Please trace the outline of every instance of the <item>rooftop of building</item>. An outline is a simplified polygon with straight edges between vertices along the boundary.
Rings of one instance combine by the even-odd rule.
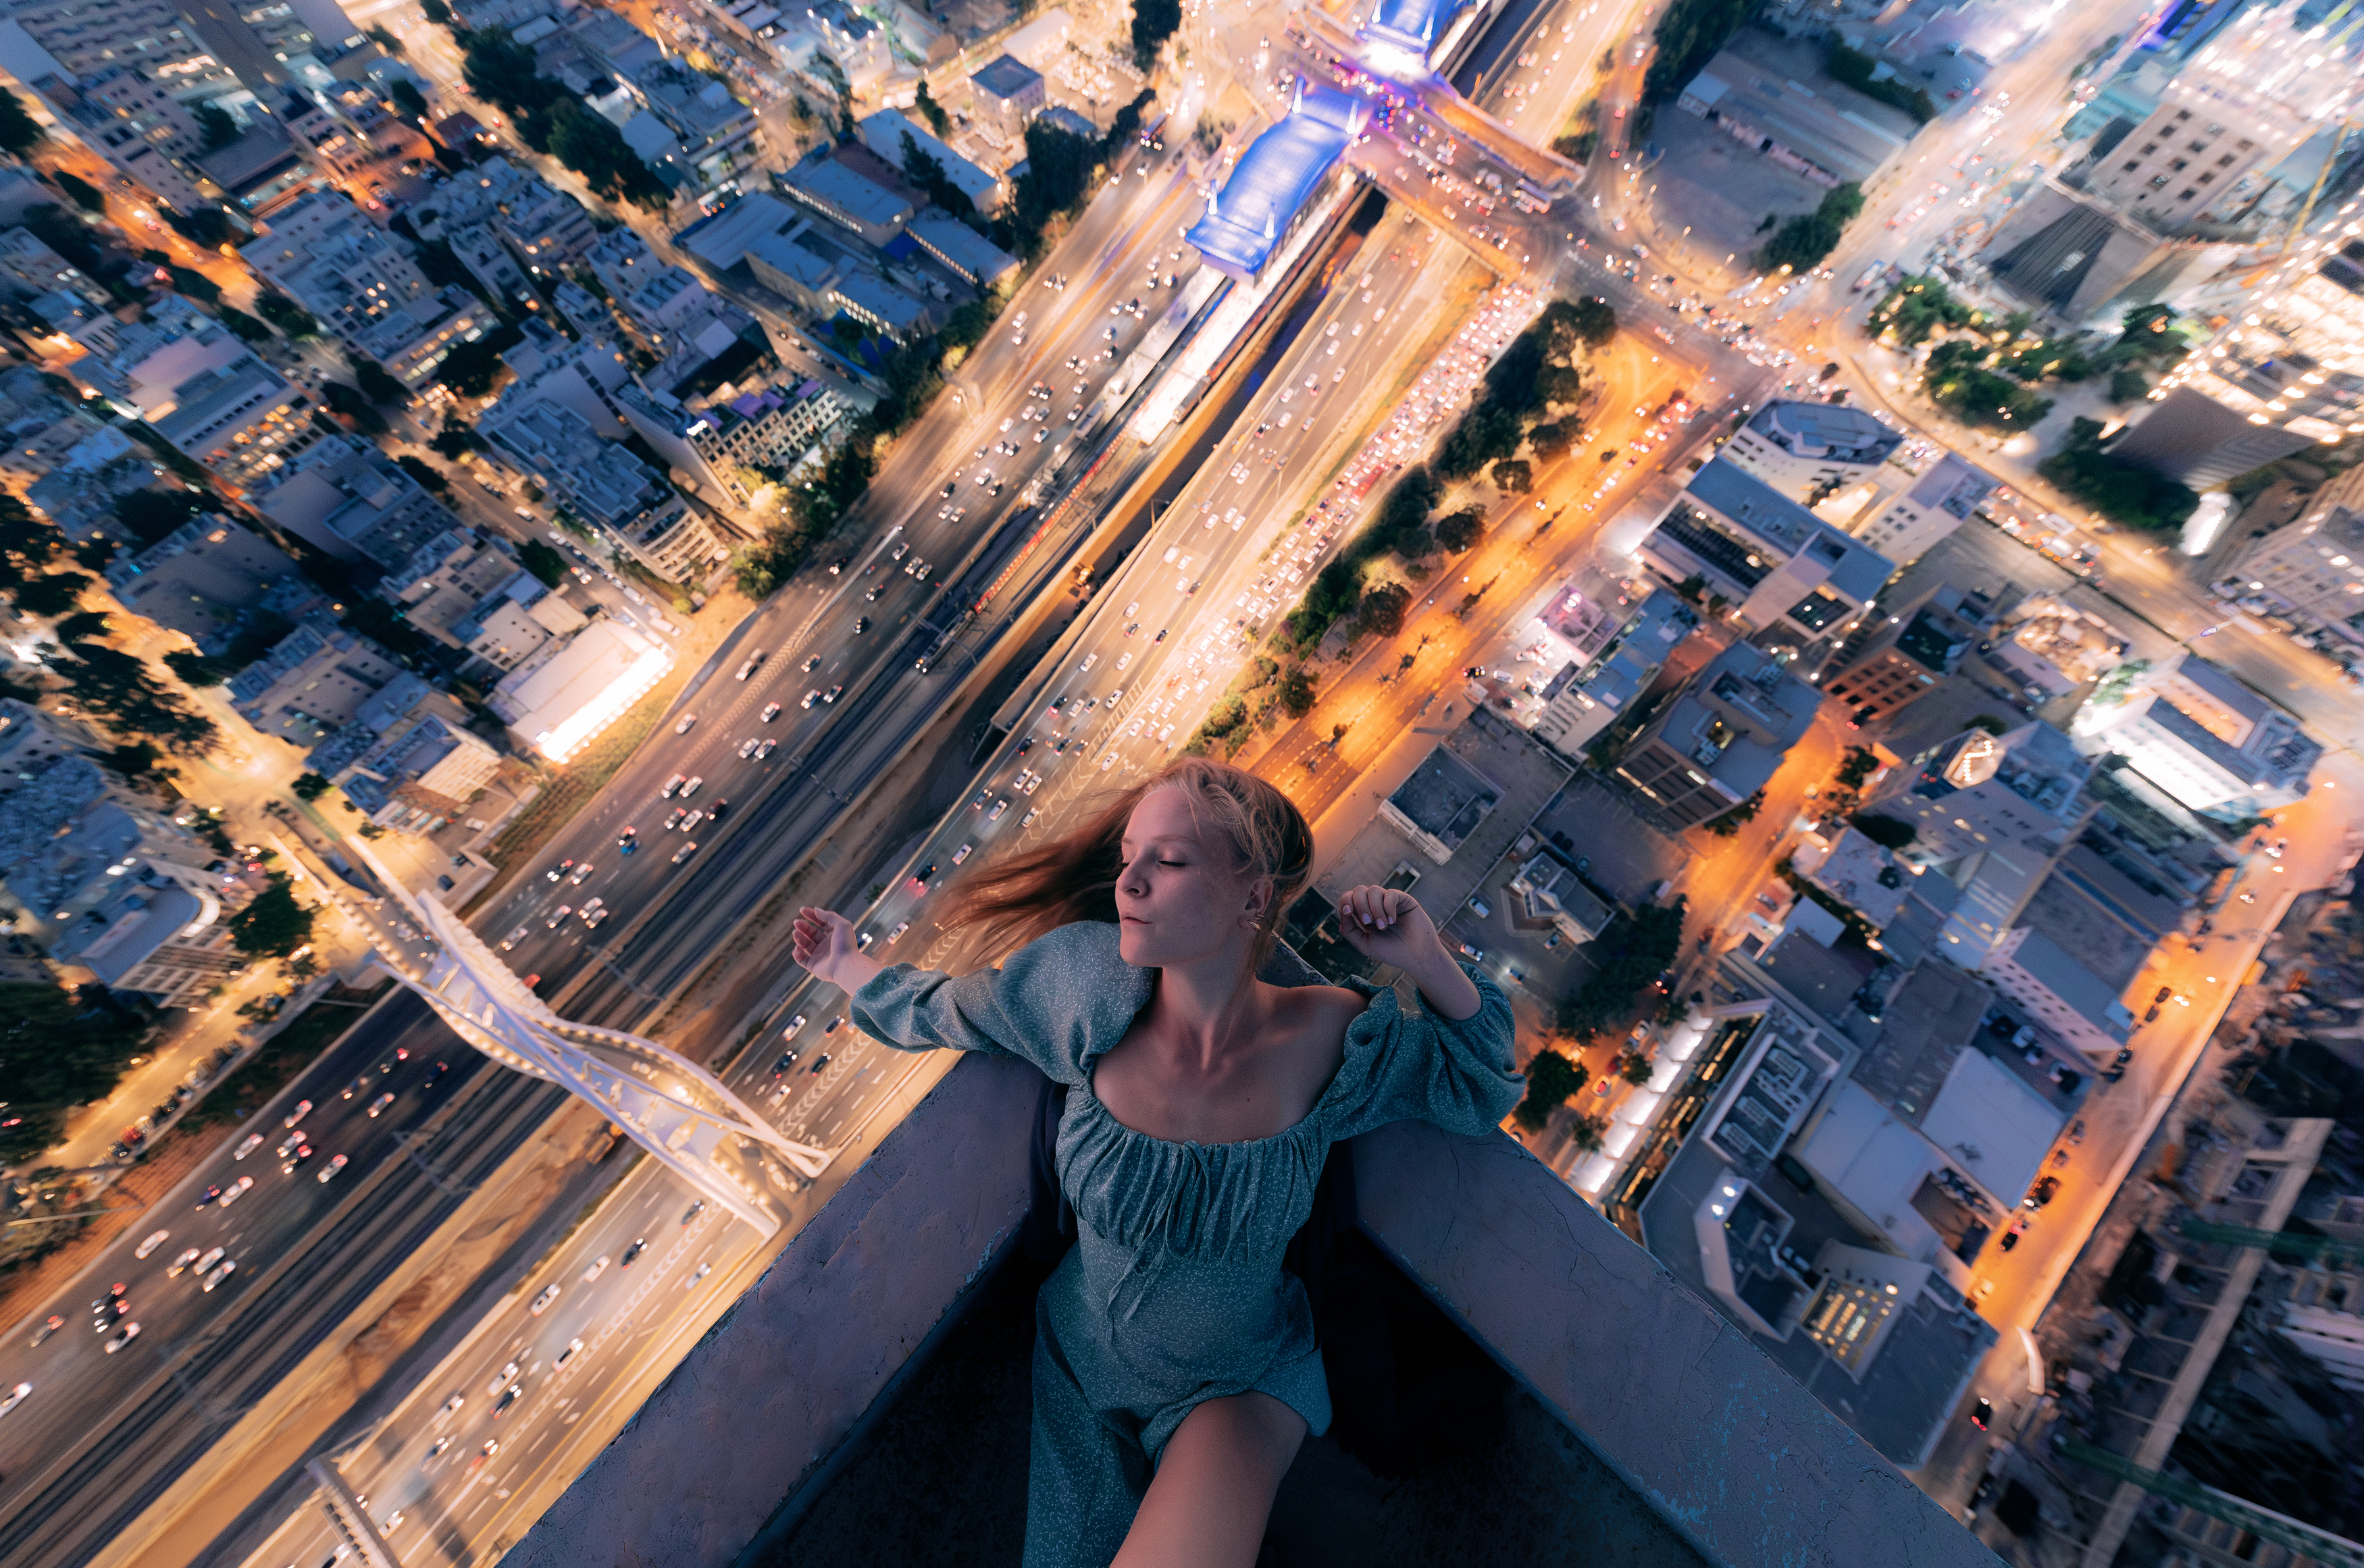
[[[1865,182],[1903,149],[1915,126],[1910,117],[1833,80],[1813,67],[1772,60],[1787,52],[1783,41],[1756,28],[1743,28],[1683,89],[1682,101],[1740,122],[1845,181]],[[1794,79],[1800,73],[1813,76],[1815,85],[1807,89]]]
[[[2023,927],[2026,933],[2011,955],[2011,961],[2038,982],[2064,1006],[2094,1027],[2124,1042],[2131,1018],[2120,999],[2120,991],[2087,966],[2087,960],[2098,956],[2086,952],[2072,953],[2041,930]]]
[[[1404,1122],[1350,1146],[1355,1206],[1332,1251],[1324,1292],[1374,1348],[1356,1359],[1333,1332],[1333,1433],[1305,1444],[1271,1518],[1276,1562],[1309,1565],[1585,1559],[1659,1565],[1884,1562],[1912,1568],[1991,1563],[1990,1556],[1810,1396],[1507,1138],[1455,1139]],[[966,1057],[924,1098],[647,1402],[636,1418],[512,1551],[520,1568],[630,1554],[652,1562],[721,1553],[753,1565],[1016,1562],[1024,1508],[1025,1443],[1035,1278],[1012,1244],[1029,1190],[1026,1139],[1040,1078],[1010,1061]],[[1552,1498],[1552,1507],[1502,1507],[1505,1496]]]
[[[1043,79],[1040,73],[1009,54],[1003,53],[976,71],[969,79],[974,91],[999,99],[1009,100],[1043,89]]]
[[[1903,443],[1903,433],[1884,424],[1856,406],[1821,401],[1780,400],[1766,404],[1748,418],[1747,429],[1798,457],[1860,464],[1885,462]]]
[[[1440,744],[1388,797],[1388,804],[1421,830],[1450,850],[1457,848],[1502,799],[1501,790],[1446,745]]]
[[[896,109],[883,108],[864,118],[857,124],[862,140],[876,154],[899,169],[904,167],[903,139],[908,136],[920,152],[938,161],[946,179],[982,208],[991,206],[1001,188],[1001,181]]]
[[[1825,584],[1861,604],[1871,601],[1894,570],[1891,562],[1825,522],[1733,461],[1719,457],[1706,464],[1690,479],[1677,505],[1688,498],[1758,543],[1775,560],[1755,564],[1756,578],[1735,570],[1735,578],[1754,583],[1783,562],[1813,548],[1831,557]]]
[[[909,219],[913,213],[909,204],[835,160],[826,159],[797,165],[778,177],[783,188],[808,200],[832,217],[842,213],[857,223],[891,228]]]

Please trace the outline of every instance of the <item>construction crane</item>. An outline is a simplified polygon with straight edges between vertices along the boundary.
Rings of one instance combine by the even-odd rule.
[[[2054,1436],[2051,1445],[2062,1458],[2112,1474],[2151,1494],[2225,1521],[2314,1562],[2341,1568],[2364,1568],[2364,1546],[2262,1507],[2203,1484],[2138,1466],[2125,1457],[2096,1446],[2065,1430]]]

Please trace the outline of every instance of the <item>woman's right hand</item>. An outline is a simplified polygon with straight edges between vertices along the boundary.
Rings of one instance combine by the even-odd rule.
[[[837,984],[852,994],[880,972],[881,966],[860,951],[852,923],[832,910],[802,906],[796,916],[792,933],[793,959],[820,980]]]

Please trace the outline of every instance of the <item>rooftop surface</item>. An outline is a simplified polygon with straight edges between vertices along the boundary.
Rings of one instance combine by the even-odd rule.
[[[1783,400],[1768,403],[1749,418],[1748,429],[1797,456],[1860,463],[1882,462],[1902,443],[1902,435],[1853,406],[1817,401]]]
[[[1448,1429],[1440,1411],[1396,1412],[1403,1429],[1454,1457],[1377,1497],[1362,1472],[1310,1444],[1273,1520],[1277,1562],[1337,1562],[1360,1543],[1366,1562],[1525,1561],[1961,1568],[1993,1563],[1991,1553],[1509,1138],[1452,1139],[1417,1123],[1397,1123],[1353,1143],[1358,1227],[1394,1277],[1345,1234],[1334,1258],[1361,1262],[1391,1330],[1435,1362],[1450,1356],[1438,1316],[1467,1335],[1525,1396],[1489,1405],[1481,1368],[1465,1355],[1451,1379],[1459,1408],[1500,1427]],[[1022,1449],[1015,1440],[1016,1349],[1027,1334],[1023,1278],[996,1273],[1028,1202],[1027,1127],[1041,1077],[1011,1059],[964,1057],[800,1232],[506,1559],[519,1568],[640,1561],[689,1568],[741,1562],[833,1562],[868,1543],[864,1561],[1008,1562]],[[943,1510],[914,1477],[960,1476],[976,1507]],[[1344,1534],[1356,1514],[1402,1531],[1403,1540]]]
[[[1210,197],[1205,214],[1184,236],[1210,265],[1233,277],[1252,278],[1260,272],[1306,202],[1353,139],[1358,117],[1352,100],[1332,89],[1310,87],[1302,92],[1298,108],[1257,137],[1238,161],[1220,194]]]
[[[1757,540],[1784,561],[1819,543],[1835,551],[1836,558],[1825,581],[1832,589],[1847,594],[1858,603],[1869,602],[1894,569],[1887,559],[1829,525],[1734,462],[1720,458],[1707,464],[1691,480],[1683,495]],[[1752,585],[1779,563],[1768,562],[1752,577],[1734,571],[1731,575]]]

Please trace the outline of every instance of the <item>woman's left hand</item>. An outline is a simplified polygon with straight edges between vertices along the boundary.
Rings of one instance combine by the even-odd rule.
[[[1475,1016],[1481,1008],[1483,997],[1460,967],[1422,905],[1406,891],[1365,884],[1349,890],[1338,900],[1337,919],[1343,939],[1365,957],[1396,967],[1411,978],[1427,1002],[1447,1019],[1462,1020]]]
[[[1375,884],[1351,888],[1342,895],[1336,907],[1342,937],[1362,955],[1414,973],[1433,966],[1446,956],[1438,932],[1422,905],[1409,893]]]

